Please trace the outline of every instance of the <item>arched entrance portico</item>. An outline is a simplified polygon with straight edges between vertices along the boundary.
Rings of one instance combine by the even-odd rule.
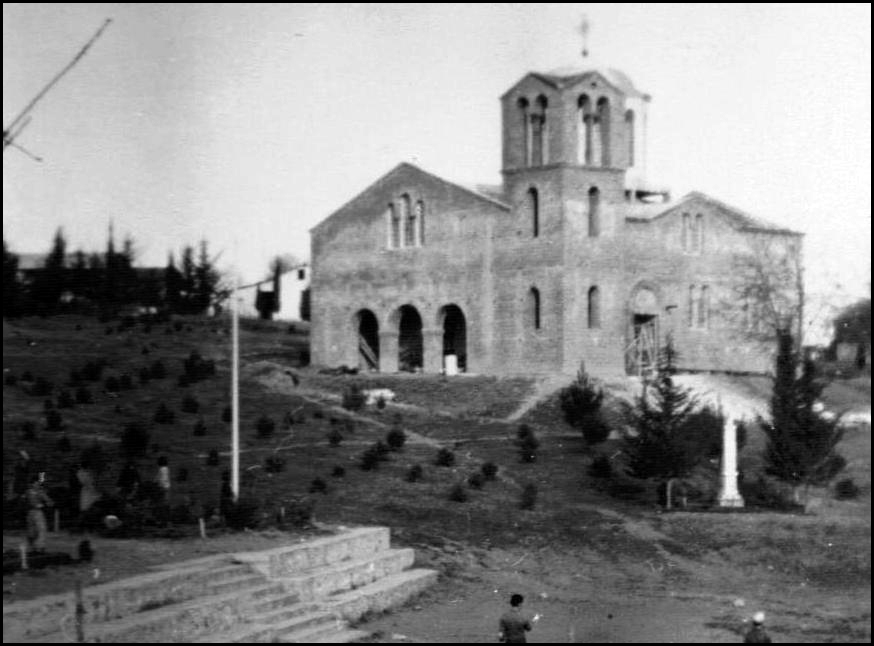
[[[372,311],[367,309],[363,309],[355,314],[355,320],[357,332],[358,362],[359,368],[364,370],[379,371],[379,326],[378,319]]]
[[[423,370],[423,348],[422,319],[417,309],[411,305],[404,305],[398,311],[398,371],[417,372]]]
[[[456,364],[459,371],[464,372],[467,368],[466,335],[466,320],[461,308],[454,304],[450,304],[441,308],[438,314],[438,323],[442,329],[442,348],[443,366],[446,370],[446,357],[451,355],[456,357]]]
[[[628,349],[626,355],[626,366],[628,374],[642,376],[652,373],[657,367],[659,344],[659,299],[654,289],[648,286],[640,286],[633,293],[630,303],[629,338]]]

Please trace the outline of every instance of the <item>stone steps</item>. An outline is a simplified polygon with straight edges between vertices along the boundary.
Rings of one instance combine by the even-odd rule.
[[[364,638],[367,633],[350,629],[347,622],[357,620],[368,611],[381,611],[405,601],[435,581],[437,572],[410,568],[416,558],[413,549],[390,549],[388,528],[358,528],[311,541],[266,551],[197,559],[179,564],[162,566],[158,572],[100,586],[85,588],[86,619],[85,640],[104,643],[210,642],[233,643],[251,642],[322,643],[343,643]],[[60,599],[34,600],[31,607],[4,608],[4,641],[66,642],[74,640],[72,593]],[[36,630],[22,630],[22,618],[35,618],[34,609],[41,606],[55,613]],[[15,617],[18,626],[7,626],[7,617]],[[59,630],[61,617],[67,623]]]

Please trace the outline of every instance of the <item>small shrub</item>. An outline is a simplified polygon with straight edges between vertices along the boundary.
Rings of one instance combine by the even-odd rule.
[[[162,424],[172,424],[175,420],[175,414],[166,404],[162,402],[156,411],[154,418],[155,423]]]
[[[218,466],[219,462],[219,452],[215,449],[210,450],[208,455],[206,461],[207,466]]]
[[[851,478],[846,478],[837,482],[835,486],[835,497],[840,500],[849,500],[858,498],[861,492],[860,488],[856,484]]]
[[[64,426],[61,414],[57,410],[51,409],[46,412],[46,427],[48,431],[60,431]]]
[[[144,367],[139,370],[138,375],[139,380],[142,386],[148,384],[152,377],[150,368]]]
[[[74,369],[70,370],[69,385],[75,387],[79,385],[83,382],[83,378],[82,374],[79,370]]]
[[[4,378],[4,384],[8,386],[13,386],[17,384],[18,378],[12,373],[7,373]]]
[[[420,464],[416,464],[411,466],[406,475],[406,480],[409,482],[414,483],[422,480],[423,476],[423,468]]]
[[[332,471],[331,476],[337,478],[341,478],[345,476],[345,468],[341,466],[335,466]]]
[[[520,508],[526,510],[534,509],[537,498],[537,489],[536,484],[530,483],[525,485],[522,492],[520,502]]]
[[[164,364],[159,360],[154,361],[150,368],[150,375],[152,379],[161,379],[166,378],[167,374]]]
[[[379,410],[381,410],[385,409],[386,405],[386,401],[384,397],[383,396],[379,396],[376,401],[376,405]]]
[[[379,458],[380,461],[388,461],[391,450],[388,445],[381,441],[377,441],[373,446],[373,448]]]
[[[195,414],[199,411],[200,407],[199,403],[196,398],[190,395],[183,398],[181,405],[181,410],[186,413],[190,413]]]
[[[81,386],[77,388],[75,397],[77,404],[89,404],[93,403],[93,396],[89,388],[85,386]]]
[[[178,386],[184,388],[189,386],[191,382],[189,376],[185,374],[181,374],[178,378],[177,382]]]
[[[598,455],[593,461],[588,470],[589,475],[596,478],[611,478],[613,470],[611,461],[608,456],[602,455]]]
[[[485,478],[483,474],[479,472],[475,472],[469,476],[467,481],[469,486],[473,489],[482,489],[485,483]]]
[[[240,497],[237,502],[231,502],[227,506],[225,512],[225,521],[229,528],[236,530],[251,529],[256,528],[260,522],[262,517],[259,503],[256,499],[247,497]]]
[[[45,399],[43,405],[44,411],[48,412],[55,409],[55,406],[53,400],[49,399]]]
[[[84,366],[81,373],[83,378],[89,381],[96,382],[100,381],[105,364],[103,361],[89,361]]]
[[[125,373],[119,377],[119,388],[122,390],[131,390],[135,387],[132,379],[130,375]]]
[[[272,436],[275,430],[275,422],[268,417],[263,415],[256,421],[256,426],[257,436],[260,438],[268,438]]]
[[[62,390],[58,397],[57,406],[59,408],[75,408],[76,402],[72,394],[67,390]]]
[[[207,431],[207,427],[202,417],[195,423],[193,431],[194,436],[199,436],[197,437],[205,436]]]
[[[223,408],[221,416],[222,421],[227,423],[231,422],[232,414],[232,409],[229,405]]]
[[[187,482],[189,477],[189,471],[187,467],[180,467],[177,472],[177,482]]]
[[[533,430],[527,424],[521,424],[517,432],[517,438],[516,443],[519,451],[520,459],[523,463],[533,463],[536,459],[536,452],[539,447],[539,441],[536,437]]]
[[[364,406],[366,401],[366,397],[363,392],[361,386],[356,383],[352,383],[344,391],[342,401],[343,408],[352,411],[356,411],[361,410]]]
[[[70,452],[72,449],[72,445],[67,435],[63,435],[58,441],[56,447],[58,451],[63,452]]]
[[[400,451],[403,447],[406,441],[406,434],[401,428],[393,428],[387,433],[386,442],[391,451]]]
[[[150,441],[150,434],[143,424],[136,422],[131,422],[126,424],[121,437],[120,448],[121,455],[125,458],[131,460],[146,456]]]
[[[120,383],[118,378],[114,376],[110,376],[105,380],[104,385],[104,391],[111,393],[115,393],[119,392],[121,388]]]
[[[53,389],[53,385],[43,377],[38,377],[30,389],[30,395],[40,397],[50,396]]]
[[[173,322],[173,329],[174,331],[179,332],[183,330],[183,323],[180,321],[177,321]]]
[[[435,459],[435,463],[437,466],[452,467],[455,463],[455,456],[453,452],[449,449],[445,448],[441,448],[438,452]]]
[[[486,480],[495,480],[499,469],[497,465],[492,462],[485,462],[481,467],[481,472]]]
[[[377,469],[381,458],[375,446],[371,446],[362,453],[360,467],[363,470],[368,471]]]
[[[321,409],[317,408],[313,413],[313,418],[316,419],[324,419],[324,413]]]
[[[336,447],[340,445],[343,439],[343,437],[339,430],[335,428],[331,428],[328,434],[328,441],[331,446]]]
[[[150,350],[148,347],[144,346],[143,346],[141,350],[141,354],[143,355],[147,355],[150,354]]]
[[[327,493],[327,485],[323,479],[319,478],[315,478],[311,483],[309,490],[309,493],[320,493],[324,494]]]
[[[270,473],[279,473],[283,471],[286,463],[285,459],[277,455],[267,456],[264,465],[265,472]]]
[[[33,382],[34,378],[31,372],[30,371],[26,371],[21,375],[21,380],[27,382]]]
[[[450,490],[448,497],[450,501],[462,503],[468,501],[468,495],[467,491],[461,483],[456,483]]]
[[[22,435],[24,440],[29,441],[36,441],[36,425],[33,421],[27,420],[22,423],[21,429]]]

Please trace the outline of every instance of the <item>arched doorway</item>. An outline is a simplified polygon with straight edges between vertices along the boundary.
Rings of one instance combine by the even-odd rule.
[[[421,371],[423,367],[423,350],[422,319],[415,307],[411,305],[404,305],[399,309],[398,336],[398,370],[403,371],[414,372]]]
[[[658,321],[659,308],[657,294],[650,287],[641,287],[636,290],[631,300],[630,307],[629,343],[626,363],[628,374],[642,376],[650,374],[656,370],[659,350]]]
[[[379,370],[379,326],[377,318],[373,312],[367,309],[362,309],[356,315],[357,330],[358,358],[359,368],[374,371]]]
[[[443,358],[453,354],[456,358],[458,370],[462,372],[466,371],[466,320],[462,311],[457,305],[449,304],[440,309],[439,316],[442,320],[443,336]]]

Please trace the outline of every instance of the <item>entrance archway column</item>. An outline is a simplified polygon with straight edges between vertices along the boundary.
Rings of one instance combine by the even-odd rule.
[[[380,350],[379,357],[379,371],[385,373],[394,373],[398,372],[398,332],[390,330],[379,331]]]
[[[444,333],[442,328],[426,328],[422,330],[423,342],[423,372],[435,374],[441,372],[443,368],[443,335]]]

